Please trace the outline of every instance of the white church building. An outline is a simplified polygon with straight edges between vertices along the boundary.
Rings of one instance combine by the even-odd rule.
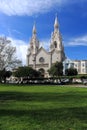
[[[77,69],[79,75],[80,74],[87,74],[87,60],[71,60],[66,58],[64,51],[64,47],[62,43],[62,39],[61,34],[59,28],[58,19],[56,16],[54,24],[54,29],[52,34],[51,35],[49,50],[50,51],[46,51],[42,46],[41,48],[40,43],[37,37],[37,32],[35,24],[34,25],[33,27],[31,40],[30,40],[28,49],[26,58],[27,62],[27,66],[29,66],[33,68],[34,69],[41,71],[42,75],[42,76],[47,77],[49,76],[48,71],[52,65],[53,64],[57,61],[59,62],[63,62],[63,68],[64,66],[63,70],[65,74],[65,69],[72,67]]]
[[[61,34],[59,29],[58,20],[56,16],[54,24],[54,30],[52,34],[51,33],[51,37],[49,51],[47,51],[42,47],[40,47],[40,43],[37,37],[37,32],[35,24],[34,24],[32,32],[32,36],[30,42],[27,54],[27,66],[29,66],[33,68],[34,69],[38,70],[42,72],[43,76],[47,77],[49,76],[48,71],[54,62],[55,63],[56,61],[61,62],[63,62],[65,59],[64,47],[62,43],[62,39]]]

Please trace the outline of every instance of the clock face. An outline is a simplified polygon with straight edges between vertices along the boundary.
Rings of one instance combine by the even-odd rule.
[[[42,57],[40,57],[39,60],[39,62],[43,63],[44,62],[44,58]]]

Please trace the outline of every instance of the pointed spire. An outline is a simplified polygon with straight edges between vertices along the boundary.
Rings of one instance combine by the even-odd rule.
[[[54,24],[54,28],[58,28],[58,22],[57,13],[56,15]]]
[[[36,26],[35,21],[33,27],[32,33],[33,31],[33,34],[36,34]]]

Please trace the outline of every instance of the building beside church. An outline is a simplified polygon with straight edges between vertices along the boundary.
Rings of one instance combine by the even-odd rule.
[[[78,72],[78,74],[87,74],[87,60],[73,60],[74,66],[74,68],[76,68]]]
[[[71,60],[67,58],[67,60],[66,58],[63,62],[63,72],[65,75],[65,70],[70,68],[74,68],[77,69],[78,74],[87,74],[87,60]]]
[[[41,71],[43,76],[47,77],[49,76],[48,71],[54,62],[55,63],[56,61],[61,62],[63,62],[65,59],[64,47],[62,43],[62,39],[61,34],[59,28],[58,19],[56,16],[54,24],[54,30],[52,34],[51,33],[51,37],[49,51],[47,51],[42,47],[40,47],[40,43],[37,37],[37,32],[35,24],[34,24],[32,32],[32,36],[30,41],[28,50],[27,55],[27,66],[29,66],[33,68],[34,69]]]

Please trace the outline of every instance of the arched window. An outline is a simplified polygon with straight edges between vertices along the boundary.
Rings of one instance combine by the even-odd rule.
[[[57,48],[57,42],[55,41],[54,43],[54,47]]]

